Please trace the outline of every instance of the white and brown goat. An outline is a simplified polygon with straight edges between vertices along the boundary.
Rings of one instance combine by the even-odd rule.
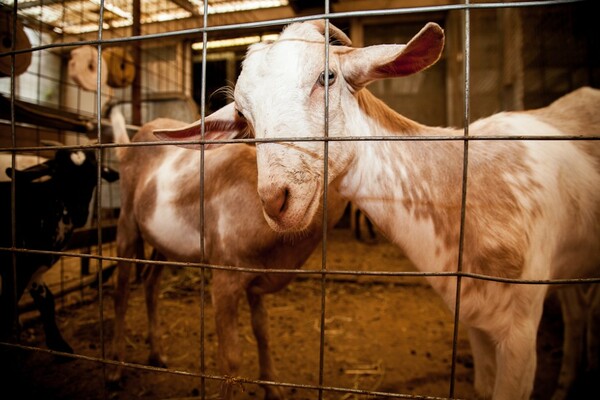
[[[273,142],[257,142],[258,190],[270,226],[281,233],[306,229],[318,209],[325,179],[339,187],[341,194],[365,212],[382,233],[403,249],[419,270],[432,273],[456,271],[459,254],[464,148],[461,129],[427,127],[397,114],[364,88],[374,80],[406,76],[427,68],[439,59],[444,43],[444,32],[437,24],[429,23],[407,43],[354,48],[343,32],[330,24],[329,29],[341,45],[329,46],[329,66],[325,68],[325,24],[321,21],[289,24],[276,42],[255,44],[249,48],[234,92],[235,104],[222,122],[244,120],[257,139],[280,139]],[[600,135],[600,91],[582,87],[546,107],[532,111],[500,113],[473,123],[469,128],[470,136],[556,136],[559,140],[473,140],[469,143],[462,271],[492,277],[532,280],[600,277],[600,147],[595,140],[560,140],[564,135]],[[461,284],[460,320],[468,326],[475,367],[475,389],[481,396],[496,399],[526,399],[531,395],[536,367],[536,336],[548,285],[510,284],[466,277]],[[328,137],[388,137],[392,140],[330,141],[328,151],[328,176],[323,176],[324,151],[322,142],[294,139],[324,137],[325,89],[328,93]],[[454,310],[457,279],[445,277],[430,277],[429,282]],[[166,137],[197,136],[197,127],[191,125],[178,132],[158,133]],[[429,136],[455,137],[460,140],[396,140],[406,136],[423,139]],[[239,129],[215,132],[215,137],[230,138],[240,134]]]
[[[120,165],[121,208],[117,232],[117,250],[120,257],[144,259],[142,242],[148,243],[162,259],[184,262],[202,262],[219,265],[264,269],[264,273],[212,270],[211,293],[216,319],[218,342],[217,362],[224,376],[236,376],[241,360],[237,323],[238,303],[245,295],[250,305],[252,326],[258,347],[260,380],[277,381],[269,351],[267,311],[263,304],[262,295],[283,289],[293,278],[293,274],[268,274],[269,269],[299,269],[322,240],[322,215],[300,233],[285,234],[273,231],[265,221],[260,200],[257,194],[257,177],[255,147],[242,144],[234,144],[205,151],[204,171],[204,259],[200,247],[201,224],[200,199],[200,152],[166,144],[159,146],[118,147],[116,151]],[[114,358],[120,361],[124,360],[124,322],[128,299],[132,263],[120,262],[118,268],[118,281],[115,298],[115,326],[113,344]],[[145,281],[145,289],[149,327],[150,362],[155,365],[164,365],[158,338],[159,327],[156,315],[159,278],[163,267],[159,265],[152,265]],[[156,140],[153,130],[185,126],[183,122],[167,119],[157,119],[142,126],[132,140],[137,143]],[[333,226],[341,217],[346,204],[332,189],[328,198],[328,225]],[[116,143],[129,144],[123,115],[115,108],[110,114]],[[265,399],[283,399],[281,387],[265,386]],[[223,384],[222,398],[229,399],[232,393],[232,384]],[[110,373],[109,379],[114,382],[121,379],[121,369],[117,368]],[[206,122],[208,128],[214,128],[209,117]]]

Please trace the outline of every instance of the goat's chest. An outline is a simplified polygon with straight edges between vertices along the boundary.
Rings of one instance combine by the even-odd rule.
[[[170,259],[184,261],[197,260],[200,253],[200,225],[198,215],[198,203],[183,201],[181,189],[173,185],[173,180],[168,178],[168,174],[158,173],[148,178],[144,185],[137,191],[133,200],[135,216],[145,241]]]

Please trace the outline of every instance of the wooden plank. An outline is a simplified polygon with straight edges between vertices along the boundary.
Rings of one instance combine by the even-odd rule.
[[[98,245],[98,230],[95,226],[91,228],[84,228],[76,230],[71,238],[68,245],[65,250],[70,250],[90,247]],[[101,229],[102,243],[104,244],[112,242],[116,240],[116,224],[113,223],[102,227]]]
[[[39,126],[17,123],[15,127],[16,143],[16,147],[29,147],[42,146],[41,142],[45,140],[52,141],[57,141],[69,145],[86,144],[90,139],[94,139],[93,135],[90,136],[62,130],[50,128],[43,126]],[[0,121],[0,148],[4,149],[12,147],[11,130],[10,121]],[[38,155],[48,158],[53,157],[54,151],[49,151],[41,150]]]
[[[131,106],[132,114],[132,123],[135,125],[142,125],[141,108],[141,95],[142,91],[141,84],[141,72],[142,68],[141,61],[141,50],[140,43],[134,43],[132,50],[133,61],[135,70],[134,79],[131,88],[131,94],[132,102]],[[141,0],[133,0],[133,24],[131,28],[131,33],[133,36],[137,36],[141,35]]]
[[[189,12],[194,16],[198,16],[199,15],[198,10],[199,9],[187,0],[171,0],[172,2],[181,8]]]
[[[429,0],[425,1],[419,0],[343,0],[338,3],[331,4],[333,12],[345,12],[365,10],[389,9],[418,7],[433,6],[440,6],[452,4],[456,4],[456,1],[448,0]]]
[[[314,14],[313,10],[306,10],[297,14],[291,6],[278,7],[208,15],[208,26],[217,26],[285,19]],[[331,12],[343,12],[382,9],[392,9],[406,7],[435,6],[453,4],[452,0],[430,0],[426,1],[412,0],[352,0],[335,2],[331,6]],[[209,34],[209,39],[220,39],[241,36],[256,32],[265,31],[264,27],[259,29],[251,29],[213,32]],[[202,21],[199,16],[177,20],[178,29],[183,31],[202,27]],[[170,24],[157,22],[155,23],[144,24],[144,31],[147,35],[167,32],[170,28]],[[71,37],[65,36],[65,41],[78,40],[97,40],[97,31]],[[111,37],[125,37],[130,36],[130,27],[111,29]],[[172,40],[179,40],[192,38],[197,40],[201,39],[201,33],[178,36]]]
[[[88,133],[93,132],[95,128],[94,121],[91,117],[87,118],[75,113],[69,112],[52,107],[45,106],[20,100],[14,100],[15,116],[15,120],[22,123],[35,124],[46,127],[83,133]],[[0,95],[0,119],[10,120],[11,116],[11,100],[4,96]]]

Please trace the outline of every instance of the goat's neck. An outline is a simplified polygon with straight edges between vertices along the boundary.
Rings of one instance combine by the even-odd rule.
[[[387,237],[402,248],[419,269],[436,270],[450,268],[446,259],[455,259],[460,213],[460,188],[462,176],[462,143],[453,141],[363,141],[354,143],[354,162],[340,182],[342,194],[351,200],[366,213]],[[359,92],[353,113],[345,117],[351,119],[349,136],[390,136],[407,135],[412,136],[456,134],[453,130],[423,126],[396,113],[365,90],[363,95]]]

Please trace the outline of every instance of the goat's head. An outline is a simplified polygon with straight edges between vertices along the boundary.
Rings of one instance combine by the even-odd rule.
[[[443,49],[444,33],[438,25],[429,22],[407,45],[380,45],[361,48],[350,48],[350,40],[338,29],[330,24],[329,31],[339,44],[329,46],[329,68],[325,71],[325,54],[324,21],[291,24],[285,29],[277,41],[252,45],[249,49],[236,85],[233,103],[221,110],[218,118],[209,122],[219,126],[216,136],[221,138],[238,136],[243,127],[261,139],[279,139],[271,143],[257,143],[258,191],[263,203],[265,215],[271,227],[278,231],[294,231],[304,229],[315,216],[324,185],[323,173],[324,147],[322,141],[294,141],[295,138],[322,138],[325,134],[325,87],[328,91],[328,137],[347,136],[359,109],[356,93],[372,81],[379,79],[405,76],[422,70],[437,62]],[[329,145],[328,181],[332,182],[346,171],[354,156],[355,146],[349,142],[334,142]],[[159,137],[180,139],[191,136],[189,128],[184,136],[175,132],[159,133]],[[207,140],[212,137],[212,126],[207,123],[205,131]],[[225,121],[229,121],[231,129],[224,129]]]
[[[97,183],[97,161],[94,151],[88,150],[76,150],[58,149],[52,159],[23,170],[7,168],[6,174],[21,184],[28,184],[35,185],[40,178],[47,178],[40,183],[52,185],[58,201],[64,205],[66,215],[70,217],[74,227],[81,227],[87,222],[90,202]],[[118,173],[107,167],[102,167],[101,175],[107,182],[112,182],[118,179]]]

